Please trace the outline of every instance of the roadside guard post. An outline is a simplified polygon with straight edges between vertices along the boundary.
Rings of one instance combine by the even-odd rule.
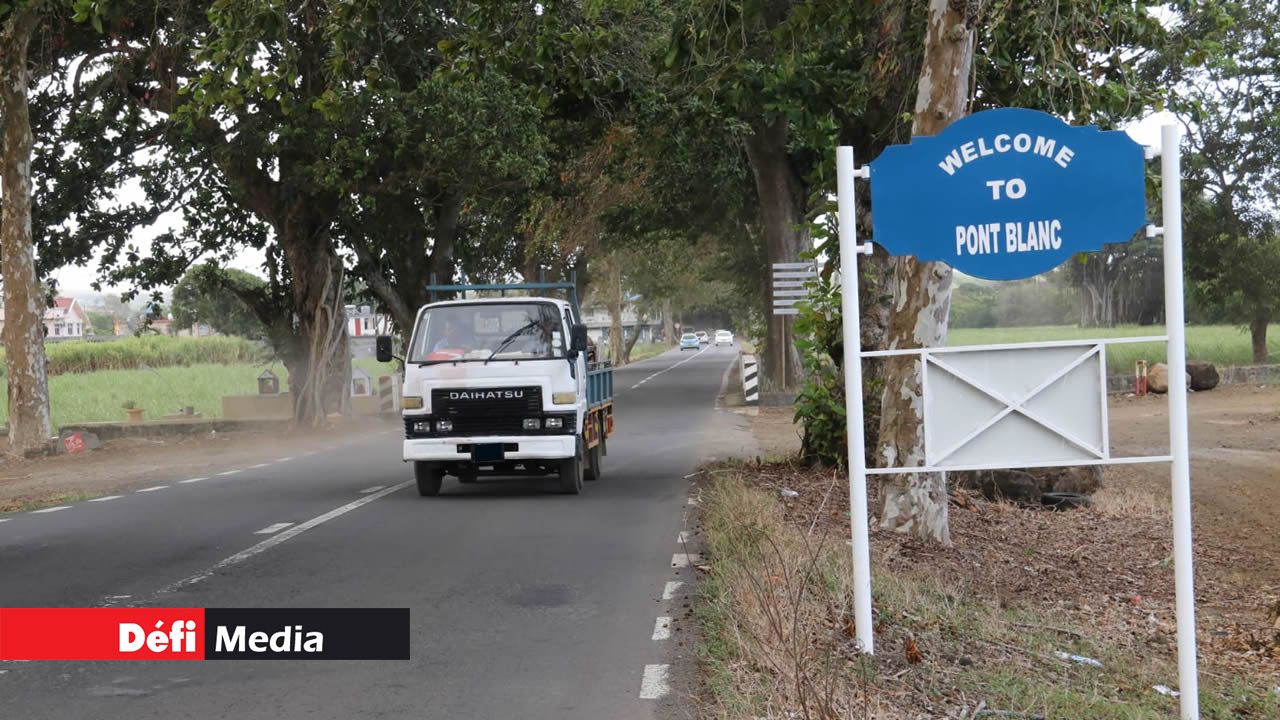
[[[935,136],[914,138],[910,144],[889,147],[872,164],[856,169],[851,147],[837,147],[838,203],[851,516],[855,630],[862,652],[873,653],[870,562],[866,485],[868,475],[1161,462],[1171,463],[1179,684],[1182,720],[1199,719],[1194,603],[1186,388],[1179,133],[1176,125],[1162,127],[1162,150],[1142,147],[1122,132],[1071,126],[1044,112],[1013,108],[984,111],[957,121]],[[996,280],[1017,280],[1048,271],[1078,253],[1102,250],[1104,245],[1128,242],[1137,232],[1163,236],[1167,336],[954,347],[861,351],[859,314],[857,256],[871,253],[872,244],[856,242],[855,178],[870,180],[874,241],[893,255],[943,262],[970,275]],[[1167,342],[1170,455],[1117,457],[1111,455],[1107,419],[1106,347],[1112,343]],[[922,465],[867,469],[864,456],[862,358],[914,355],[923,398],[924,459]],[[1161,156],[1163,228],[1146,224],[1145,160]],[[921,199],[927,199],[931,212],[920,212]]]

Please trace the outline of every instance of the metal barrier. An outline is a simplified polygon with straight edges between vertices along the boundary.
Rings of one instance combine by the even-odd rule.
[[[588,405],[593,406],[611,399],[613,395],[613,372],[609,363],[599,363],[587,371],[587,385]]]

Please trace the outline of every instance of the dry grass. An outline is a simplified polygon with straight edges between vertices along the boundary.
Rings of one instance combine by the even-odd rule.
[[[702,519],[711,567],[702,585],[699,613],[704,632],[704,658],[712,695],[706,715],[718,718],[1073,718],[1156,719],[1176,716],[1177,702],[1154,691],[1152,685],[1175,685],[1171,579],[1167,545],[1168,509],[1133,492],[1106,491],[1093,509],[1060,514],[960,496],[951,523],[958,547],[946,551],[879,530],[873,532],[873,576],[877,654],[873,659],[856,653],[850,608],[847,500],[844,477],[782,465],[760,465],[714,474]],[[1272,691],[1280,664],[1272,657],[1266,628],[1248,626],[1255,610],[1247,596],[1209,576],[1198,588],[1217,618],[1202,620],[1202,636],[1214,628],[1231,628],[1211,641],[1203,638],[1202,713],[1203,718],[1278,718],[1280,706]],[[1059,659],[1058,651],[1099,659],[1102,669]],[[1215,566],[1217,548],[1202,548],[1200,560]],[[779,499],[782,486],[801,492],[799,498]]]

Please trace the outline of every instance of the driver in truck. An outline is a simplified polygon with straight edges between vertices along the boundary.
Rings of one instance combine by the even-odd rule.
[[[435,344],[432,348],[432,352],[439,352],[445,350],[465,350],[469,349],[464,340],[462,328],[459,322],[453,318],[446,318],[445,327],[444,335]]]

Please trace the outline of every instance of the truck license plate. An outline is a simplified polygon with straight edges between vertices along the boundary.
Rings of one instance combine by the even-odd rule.
[[[502,461],[504,458],[504,446],[500,443],[474,444],[472,451],[472,460],[475,462],[487,462]]]

